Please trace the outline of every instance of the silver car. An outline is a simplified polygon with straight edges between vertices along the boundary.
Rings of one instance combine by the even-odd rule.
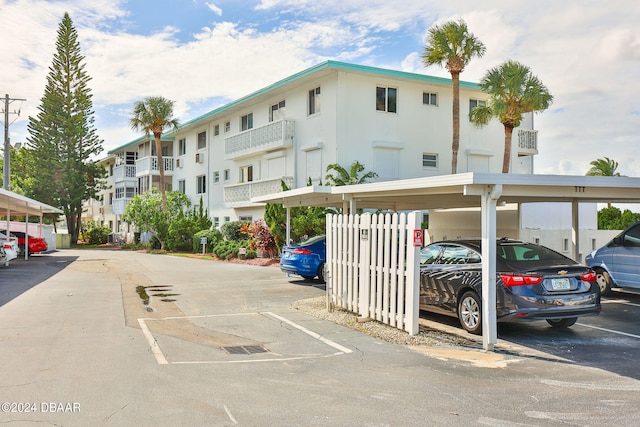
[[[615,237],[607,244],[588,255],[585,259],[586,264],[594,270],[597,274],[597,280],[600,287],[602,296],[610,293],[612,287],[640,288],[640,222],[637,222]]]

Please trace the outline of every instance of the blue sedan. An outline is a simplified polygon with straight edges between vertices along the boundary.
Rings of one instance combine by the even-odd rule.
[[[280,260],[280,268],[284,273],[299,275],[306,279],[311,279],[318,277],[321,282],[325,282],[324,269],[326,257],[326,239],[325,235],[318,235],[298,244],[293,244],[283,247],[283,251]]]

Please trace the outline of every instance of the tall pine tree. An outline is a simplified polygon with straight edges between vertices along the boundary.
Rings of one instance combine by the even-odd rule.
[[[59,26],[55,53],[47,78],[47,82],[37,117],[29,117],[28,129],[30,134],[27,140],[33,168],[29,188],[25,190],[31,197],[62,209],[65,215],[69,234],[73,243],[77,242],[81,226],[81,219],[83,202],[95,196],[101,187],[105,171],[97,166],[91,159],[103,150],[102,143],[95,132],[91,91],[88,84],[91,79],[86,73],[77,33],[69,14],[66,12]]]

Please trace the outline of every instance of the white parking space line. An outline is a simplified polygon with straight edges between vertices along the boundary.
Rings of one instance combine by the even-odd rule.
[[[160,348],[156,340],[146,324],[146,321],[155,321],[220,317],[253,315],[257,313],[232,313],[234,314],[185,316],[158,318],[160,319],[146,318],[139,318],[138,321],[145,337],[158,364],[212,364],[223,363],[227,364],[238,363],[258,363],[271,362],[275,361],[280,362],[286,360],[299,360],[318,357],[318,355],[312,356],[305,356],[285,357],[254,360],[230,361],[175,361],[169,362]],[[330,340],[290,320],[271,312],[261,312],[257,314],[270,316],[295,328],[321,342],[339,351],[329,356],[334,356],[342,354],[348,354],[354,351]],[[326,355],[319,357],[327,357]]]
[[[265,312],[262,314],[266,314],[284,322],[290,325],[328,345],[346,354],[352,353],[352,350],[342,346],[330,340],[323,337],[318,334],[307,329],[302,326],[295,323],[287,319],[270,312]]]
[[[155,339],[149,330],[145,322],[145,319],[138,319],[141,329],[149,344],[152,352],[156,359],[159,364],[168,364],[168,362],[164,355],[160,349]]]
[[[638,307],[640,307],[640,304],[634,303],[632,303],[626,300],[622,299],[607,299],[600,301],[604,304],[620,304],[633,306]]]
[[[637,335],[623,332],[604,328],[599,327],[591,325],[588,325],[580,323],[575,323],[578,325],[585,327],[599,330],[612,333],[614,334],[626,336],[634,338],[640,339],[640,335]]]

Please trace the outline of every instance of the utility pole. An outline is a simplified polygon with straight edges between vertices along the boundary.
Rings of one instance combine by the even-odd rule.
[[[3,186],[5,190],[10,190],[10,149],[9,126],[9,104],[14,101],[26,101],[26,99],[10,98],[8,94],[5,95],[4,110],[4,181]],[[20,115],[20,109],[16,110],[10,113]]]

